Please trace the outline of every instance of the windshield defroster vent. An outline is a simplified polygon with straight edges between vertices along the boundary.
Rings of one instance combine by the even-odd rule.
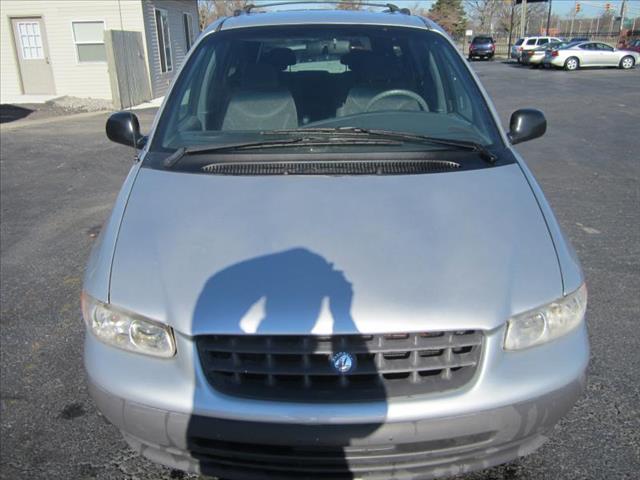
[[[420,174],[450,171],[460,168],[460,164],[450,161],[427,161],[339,161],[329,162],[325,161],[283,162],[235,162],[210,164],[202,168],[203,172],[220,175],[256,176],[261,175],[401,175]]]

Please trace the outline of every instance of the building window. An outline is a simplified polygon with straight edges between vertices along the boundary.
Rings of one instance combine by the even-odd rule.
[[[186,43],[186,52],[191,48],[193,41],[193,16],[189,13],[183,13],[183,19],[184,31]]]
[[[73,35],[77,53],[77,58],[79,63],[90,62],[106,62],[106,51],[104,41],[104,34],[105,26],[103,21],[79,21],[77,22],[72,22]]]
[[[161,9],[156,9],[155,12],[156,27],[158,39],[158,44],[160,56],[161,69],[162,73],[172,71],[173,68],[172,63],[172,54],[169,30],[168,11]]]

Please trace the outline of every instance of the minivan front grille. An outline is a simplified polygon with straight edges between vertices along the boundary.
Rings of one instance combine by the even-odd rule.
[[[254,176],[259,175],[401,175],[434,173],[460,169],[460,164],[452,161],[436,160],[399,160],[397,161],[320,161],[288,162],[251,162],[247,161],[226,163],[215,163],[204,166],[202,170],[207,173],[221,175]]]
[[[304,401],[357,401],[439,392],[459,388],[471,380],[479,363],[484,335],[479,330],[363,335],[338,335],[324,336],[302,335],[204,335],[195,337],[203,370],[210,384],[219,391],[232,395],[253,398]],[[347,368],[341,373],[339,369],[341,359],[347,361]]]

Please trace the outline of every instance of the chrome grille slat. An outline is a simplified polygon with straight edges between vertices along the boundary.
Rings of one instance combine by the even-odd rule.
[[[457,348],[477,345],[482,342],[482,334],[476,332],[471,334],[459,335],[448,334],[440,337],[424,338],[415,337],[405,340],[386,340],[379,336],[379,345],[372,340],[353,343],[342,344],[336,341],[330,342],[324,341],[315,344],[311,351],[301,343],[267,344],[256,336],[249,336],[249,340],[240,344],[234,344],[229,340],[224,339],[232,336],[221,335],[207,336],[202,338],[204,348],[210,348],[218,352],[288,354],[331,354],[342,349],[349,349],[350,353],[385,352],[424,350],[432,350],[445,349],[451,347]],[[296,336],[290,338],[305,338]]]
[[[245,397],[288,400],[328,401],[373,400],[380,397],[421,394],[458,388],[471,380],[480,360],[483,338],[480,331],[399,334],[314,336],[308,335],[209,335],[195,337],[204,373],[212,386],[225,393]],[[349,352],[355,361],[355,367],[346,374],[339,374],[329,361],[336,352]]]
[[[358,360],[358,368],[350,375],[369,375],[379,373],[396,373],[415,370],[438,370],[468,366],[475,366],[477,362],[474,353],[465,353],[454,356],[442,355],[438,357],[427,357],[416,363],[410,359],[392,360],[385,360],[381,355],[377,357],[383,359],[376,362]],[[268,361],[270,355],[265,355],[266,359],[263,365],[238,363],[228,360],[216,361],[211,370],[215,371],[262,374],[293,375],[309,374],[318,375],[336,375],[335,371],[328,361],[316,362],[305,368],[303,360],[298,368],[289,364],[285,365],[279,364],[277,360]]]

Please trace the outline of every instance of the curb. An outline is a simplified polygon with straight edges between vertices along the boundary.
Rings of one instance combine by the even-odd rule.
[[[90,117],[108,113],[108,110],[100,110],[102,111],[84,112],[75,114],[58,116],[36,120],[18,120],[14,122],[4,124],[0,124],[0,132],[10,131],[26,127],[44,125],[64,121]]]

